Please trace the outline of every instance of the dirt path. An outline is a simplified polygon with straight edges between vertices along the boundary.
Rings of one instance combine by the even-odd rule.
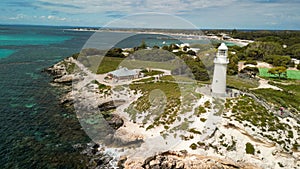
[[[268,84],[269,81],[265,79],[260,78],[259,83],[260,83],[258,87],[257,88],[253,88],[252,90],[259,89],[271,88],[272,89],[282,91],[282,89],[276,86]]]

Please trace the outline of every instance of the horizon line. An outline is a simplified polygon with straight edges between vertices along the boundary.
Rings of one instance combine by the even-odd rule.
[[[150,28],[143,28],[125,27],[110,27],[92,26],[74,25],[58,25],[40,24],[19,24],[1,23],[0,26],[33,26],[40,27],[61,27],[80,28],[95,28],[99,29],[103,28],[112,29],[154,29],[159,30],[157,29],[166,30],[224,30],[228,31],[229,30],[252,31],[300,31],[300,29],[290,29],[274,28],[270,29],[272,28],[202,28],[196,29],[198,28],[193,29],[175,28],[154,28],[156,27]]]

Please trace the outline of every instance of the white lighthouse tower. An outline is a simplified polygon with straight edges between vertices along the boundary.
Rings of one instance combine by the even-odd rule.
[[[212,84],[211,89],[213,97],[214,96],[225,97],[226,95],[226,79],[227,65],[229,62],[228,57],[227,59],[228,54],[228,50],[227,46],[223,43],[218,47],[218,51],[214,60],[214,72]]]

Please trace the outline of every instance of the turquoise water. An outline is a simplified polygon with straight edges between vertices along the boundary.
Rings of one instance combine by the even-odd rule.
[[[89,161],[88,157],[80,152],[82,151],[72,147],[76,144],[85,144],[91,141],[82,128],[72,109],[66,109],[60,105],[60,98],[67,90],[50,85],[52,77],[42,71],[42,70],[75,53],[80,51],[80,50],[92,33],[88,32],[66,31],[61,27],[18,26],[0,26],[0,109],[0,168],[84,168]],[[143,35],[129,41],[123,41],[119,43],[120,47],[131,47],[140,44],[142,38],[148,45],[161,45],[163,41],[167,44],[180,42],[176,40],[162,40],[148,35]],[[102,45],[114,36],[111,34],[106,34],[92,44],[96,46]]]
[[[90,37],[91,33],[85,32],[63,32],[63,28],[57,27],[14,26],[0,26],[0,86],[0,131],[1,135],[0,140],[0,168],[6,169],[17,168],[84,168],[88,162],[87,156],[80,153],[83,150],[74,149],[73,145],[78,143],[85,144],[91,141],[82,129],[74,113],[71,109],[66,109],[60,106],[60,96],[67,91],[58,87],[54,87],[50,84],[52,77],[47,74],[42,72],[43,69],[52,65],[64,58],[76,52],[79,52],[82,46],[86,41]]]
[[[8,57],[9,56],[15,52],[14,50],[4,49],[0,49],[0,59],[3,58]]]
[[[4,35],[0,35],[0,44],[1,46],[8,45],[15,45],[13,46],[20,45],[44,45],[53,44],[61,42],[63,42],[70,39],[72,37],[64,36],[52,36],[40,34],[25,33],[25,34]]]

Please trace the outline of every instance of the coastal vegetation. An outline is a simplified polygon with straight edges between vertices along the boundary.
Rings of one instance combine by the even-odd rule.
[[[259,86],[259,82],[257,80],[253,79],[243,78],[236,76],[227,76],[227,85],[228,87],[238,89],[243,91],[247,90],[251,88],[255,88]]]
[[[274,74],[268,73],[269,69],[270,68],[259,68],[259,76],[265,78],[272,80],[274,80],[279,79],[278,73],[277,75],[276,73]],[[284,78],[281,77],[282,81],[284,79],[291,79],[300,80],[300,71],[298,70],[286,70],[286,77]]]
[[[271,82],[271,84],[276,86],[282,89],[282,91],[280,91],[272,89],[261,89],[253,90],[254,93],[261,97],[265,99],[269,102],[273,104],[278,108],[281,107],[290,108],[291,110],[296,109],[299,113],[300,111],[299,101],[300,95],[300,91],[299,87],[300,83],[297,81],[292,81],[292,84],[287,83],[287,84],[282,83],[278,82]]]
[[[296,132],[300,132],[300,128],[292,125],[280,119],[277,111],[268,110],[258,103],[251,98],[246,96],[242,96],[238,98],[227,99],[225,105],[226,109],[229,110],[231,109],[231,115],[223,114],[224,117],[234,118],[235,120],[244,125],[245,128],[248,128],[257,133],[280,145],[281,147],[287,151],[292,151],[293,144],[296,144],[293,134],[292,130],[295,130]],[[252,152],[250,144],[248,146],[248,153]],[[268,98],[273,99],[270,96],[274,94],[266,93],[266,95],[269,95]],[[285,136],[278,137],[278,135],[283,135]],[[264,88],[259,90],[265,90]]]
[[[208,87],[209,81],[209,72],[204,60],[200,59],[203,55],[211,59],[216,50],[211,48],[207,51],[196,53],[197,58],[187,47],[180,48],[176,45],[172,44],[168,46],[148,48],[145,42],[132,50],[114,48],[104,55],[100,55],[94,50],[89,51],[95,55],[78,58],[85,65],[89,65],[92,71],[102,74],[114,70],[121,66],[131,69],[140,68],[146,77],[134,80],[123,86],[114,83],[111,87],[100,83],[95,79],[86,86],[90,89],[96,89],[101,94],[100,99],[112,99],[111,94],[115,94],[119,99],[121,95],[129,95],[131,103],[127,106],[117,108],[101,113],[105,120],[112,120],[114,113],[118,114],[120,109],[126,113],[126,126],[122,127],[123,123],[117,126],[125,130],[131,129],[132,125],[144,128],[147,135],[155,133],[160,134],[167,145],[169,136],[180,139],[186,143],[185,147],[192,150],[203,149],[225,156],[228,151],[237,151],[241,153],[253,155],[260,158],[261,154],[265,155],[261,148],[262,146],[278,151],[290,153],[297,150],[299,146],[298,142],[300,129],[296,118],[290,118],[299,115],[299,82],[284,78],[283,74],[288,74],[291,60],[290,56],[286,55],[284,49],[279,49],[277,42],[266,42],[258,41],[257,43],[243,47],[229,47],[229,61],[227,72],[227,87],[241,90],[240,95],[225,100],[213,98],[209,95],[197,93],[199,87]],[[265,69],[267,74],[276,78],[262,79],[270,84],[283,90],[282,91],[269,88],[259,88],[259,80],[257,76],[261,68],[255,67],[262,63],[261,61],[270,63],[274,67]],[[223,118],[218,126],[203,143],[198,140],[210,131],[206,128],[213,119],[209,117],[211,112],[218,117]],[[237,138],[225,129],[232,128],[241,134]],[[278,110],[282,107],[291,114],[286,113],[283,117]],[[99,119],[87,119],[86,123],[96,124]],[[171,75],[161,75],[165,72],[156,69],[170,70]],[[244,68],[238,71],[239,60]],[[100,64],[96,65],[96,59],[100,59]],[[140,131],[136,130],[137,133],[143,135]],[[214,108],[217,112],[209,110]],[[124,52],[130,53],[125,56]],[[242,76],[246,74],[250,76]]]
[[[257,65],[257,61],[251,60],[246,60],[248,61],[244,62],[244,65],[250,64],[255,65]]]
[[[186,49],[190,48],[185,46],[180,52],[173,52],[174,49],[180,49],[176,44],[172,44],[168,46],[164,46],[160,48],[147,49],[147,45],[144,41],[140,46],[133,48],[134,50],[128,52],[128,56],[126,57],[122,48],[112,48],[108,50],[104,55],[103,50],[93,49],[90,48],[82,50],[78,59],[78,60],[92,71],[101,74],[109,72],[118,69],[121,65],[130,69],[138,69],[155,68],[162,69],[171,70],[173,75],[182,75],[199,80],[204,81],[209,80],[209,76],[205,66],[199,58],[195,58],[191,57],[197,54],[193,51]]]
[[[287,76],[286,72],[287,74],[287,69],[285,67],[281,66],[279,67],[275,67],[268,69],[268,73],[272,74],[273,75],[278,75],[278,76],[280,79],[282,74],[283,76],[286,77],[287,77]]]
[[[192,111],[192,104],[198,99],[202,97],[199,93],[195,93],[195,86],[191,84],[178,84],[178,82],[147,82],[143,84],[131,84],[130,89],[143,94],[139,99],[131,104],[125,111],[130,115],[132,120],[135,121],[139,120],[144,113],[148,114],[141,119],[144,125],[148,124],[147,129],[150,129],[157,126],[163,125],[166,130],[177,120],[178,115],[187,112]]]
[[[247,154],[251,154],[254,155],[255,151],[254,147],[251,143],[247,142],[246,145],[246,146],[245,150]]]

